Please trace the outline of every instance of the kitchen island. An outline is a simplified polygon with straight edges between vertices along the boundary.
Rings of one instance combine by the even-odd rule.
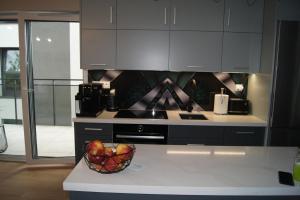
[[[268,199],[300,199],[300,187],[283,185],[278,183],[278,171],[292,172],[293,164],[298,149],[291,147],[242,147],[220,146],[179,145],[136,145],[136,152],[134,157],[130,166],[123,171],[113,174],[100,174],[89,169],[83,159],[80,161],[63,183],[64,190],[69,191],[71,200],[86,199],[84,200],[99,199],[107,199],[111,200],[126,199],[150,199],[154,200],[173,199],[178,200],[189,199],[193,200],[204,199],[248,199]]]

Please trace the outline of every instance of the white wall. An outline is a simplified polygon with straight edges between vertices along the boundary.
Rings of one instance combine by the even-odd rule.
[[[19,47],[19,40],[18,29],[18,25],[16,24],[10,24],[4,23],[6,24],[0,24],[0,48],[3,47]]]
[[[83,71],[80,67],[80,28],[79,23],[70,23],[70,75],[71,79],[83,79]],[[72,118],[76,117],[75,108],[75,96],[78,91],[78,87],[72,86],[71,87],[71,113]],[[79,83],[73,81],[69,83],[72,85],[78,84]]]
[[[248,80],[248,97],[246,97],[250,100],[251,104],[251,112],[256,116],[262,119],[267,121],[268,119],[269,110],[270,104],[270,98],[271,80],[271,75],[257,74],[250,74]]]

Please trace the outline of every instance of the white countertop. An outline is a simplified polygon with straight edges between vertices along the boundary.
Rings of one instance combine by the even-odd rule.
[[[262,120],[254,115],[218,115],[208,111],[202,111],[200,112],[194,111],[190,114],[204,114],[209,120],[183,120],[180,118],[179,113],[188,113],[185,111],[167,111],[168,119],[146,119],[118,118],[114,118],[114,115],[118,112],[112,112],[104,111],[97,117],[79,117],[73,118],[73,122],[97,123],[115,123],[138,124],[157,124],[180,125],[195,125],[218,126],[249,126],[262,127],[266,127],[267,125],[266,121]]]
[[[297,148],[287,147],[234,147],[183,145],[136,145],[136,153],[130,166],[123,171],[113,174],[100,174],[89,169],[83,159],[80,161],[63,183],[64,190],[71,191],[94,192],[122,193],[145,194],[163,194],[186,195],[213,195],[266,196],[300,195],[300,187],[281,185],[278,181],[278,170],[292,172],[293,163],[297,152]]]

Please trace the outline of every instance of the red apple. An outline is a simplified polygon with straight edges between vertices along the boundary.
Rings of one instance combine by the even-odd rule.
[[[105,156],[110,157],[114,156],[113,155],[113,151],[112,147],[105,147],[105,151],[104,152]]]
[[[109,158],[105,161],[105,163],[104,167],[107,171],[112,172],[116,170],[118,166],[118,162],[117,164],[114,160],[115,159]]]
[[[94,155],[96,156],[89,154],[88,153],[88,158],[91,163],[97,164],[101,164],[103,162],[105,157],[101,155]]]
[[[94,156],[98,155],[102,155],[104,154],[104,150],[105,148],[103,144],[100,140],[94,140],[90,142],[87,147],[87,153]]]
[[[131,158],[133,155],[133,151],[132,147],[128,146],[130,145],[124,144],[118,144],[116,148],[116,156],[117,154],[116,158],[121,160],[121,162],[124,161],[131,159]]]

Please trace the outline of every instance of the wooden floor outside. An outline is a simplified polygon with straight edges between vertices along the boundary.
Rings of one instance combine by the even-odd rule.
[[[4,162],[0,161],[0,199],[3,200],[68,200],[68,193],[63,191],[62,184],[64,180],[70,172],[72,170],[72,166],[41,166],[27,165],[23,163],[9,162]]]

